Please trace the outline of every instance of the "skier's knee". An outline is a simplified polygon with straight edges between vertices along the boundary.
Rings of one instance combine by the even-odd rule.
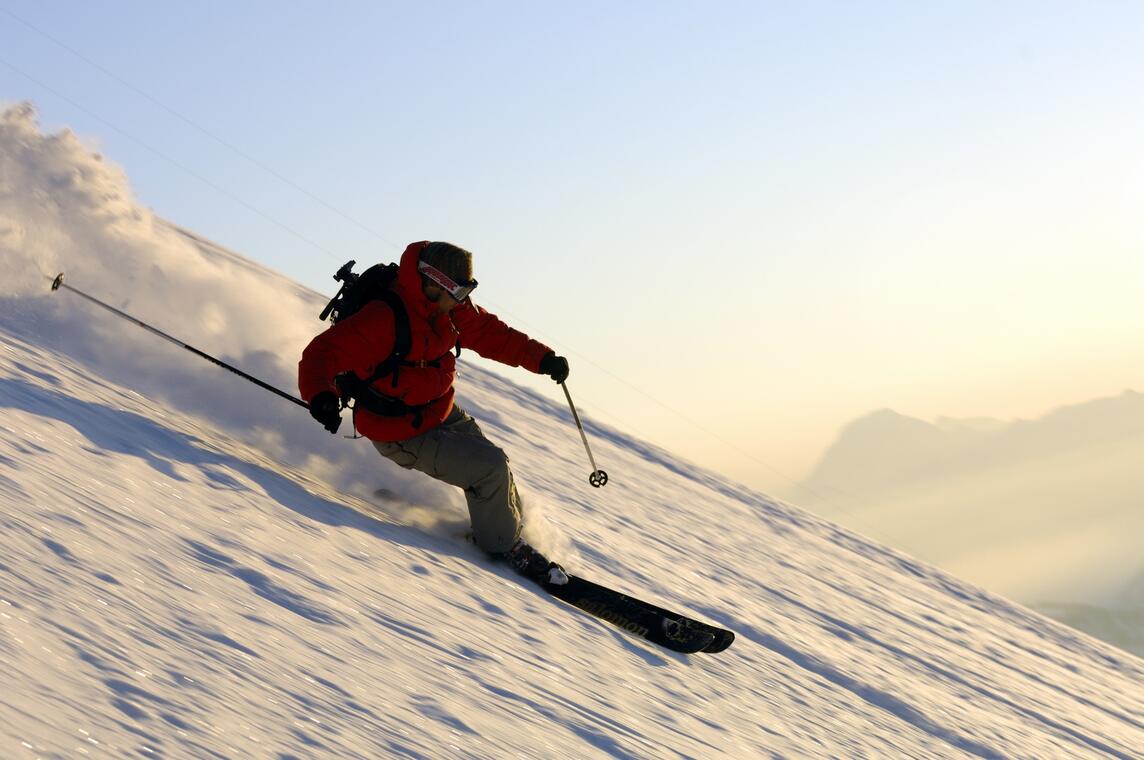
[[[508,471],[509,467],[509,460],[505,452],[498,447],[490,445],[482,448],[473,454],[473,467],[482,473],[483,477],[497,476]]]
[[[501,514],[494,515],[486,514],[473,522],[473,539],[477,546],[484,551],[492,555],[502,555],[510,549],[519,535],[520,529],[520,523],[517,515],[510,510],[506,510]]]

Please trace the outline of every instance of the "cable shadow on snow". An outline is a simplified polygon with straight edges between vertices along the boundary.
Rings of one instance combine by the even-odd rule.
[[[185,468],[192,468],[213,488],[220,490],[247,490],[249,486],[226,472],[236,473],[255,484],[276,503],[312,523],[338,528],[354,528],[383,542],[427,551],[438,557],[455,556],[470,562],[481,560],[484,555],[470,545],[412,525],[384,521],[306,490],[301,484],[272,468],[212,449],[202,438],[173,429],[161,421],[105,403],[76,398],[54,389],[15,378],[0,378],[0,408],[18,409],[35,416],[57,420],[76,430],[87,442],[78,444],[95,455],[120,454],[140,459],[161,475],[177,482],[189,483]],[[227,574],[246,584],[252,593],[309,621],[322,624],[338,624],[338,619],[319,606],[277,584],[269,574],[243,564],[225,543],[217,545],[184,535],[183,540],[190,558],[215,572]],[[617,632],[611,632],[621,645],[653,667],[664,667],[672,661],[686,661],[686,656],[655,652]],[[516,581],[517,576],[501,563],[489,563],[488,572]],[[66,548],[49,546],[64,562]],[[535,594],[557,605],[557,601],[536,588]],[[262,559],[273,566],[272,559]]]
[[[208,468],[227,468],[241,474],[261,487],[271,499],[305,519],[335,528],[354,528],[383,541],[431,551],[439,555],[463,556],[469,548],[415,527],[378,521],[348,506],[311,493],[291,478],[262,465],[210,450],[200,438],[174,430],[146,416],[97,402],[78,399],[51,389],[10,378],[0,378],[0,408],[13,408],[34,415],[58,420],[74,428],[91,443],[89,451],[119,453],[139,458],[165,477],[182,482],[188,482],[178,471],[177,464],[199,469],[217,488],[242,488],[241,484]]]
[[[935,679],[994,703],[1044,726],[1066,740],[1109,757],[1128,760],[1132,755],[1095,736],[1090,736],[1030,705],[974,682],[952,666],[880,639],[871,631],[810,605],[776,589],[765,587],[765,592],[778,602],[795,608],[819,622],[826,631],[847,641],[856,640],[884,652],[895,661],[912,664]],[[873,707],[884,711],[964,753],[989,760],[1003,758],[1004,754],[927,714],[904,698],[849,674],[816,654],[749,625],[740,625],[741,636],[837,686],[850,692]]]

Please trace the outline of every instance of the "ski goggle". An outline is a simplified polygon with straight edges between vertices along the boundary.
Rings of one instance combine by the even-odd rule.
[[[434,267],[424,262],[418,262],[418,272],[427,277],[444,290],[458,303],[463,302],[477,286],[478,282],[474,279],[462,283],[458,283]]]

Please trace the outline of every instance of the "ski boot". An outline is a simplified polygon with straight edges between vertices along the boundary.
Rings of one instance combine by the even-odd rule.
[[[568,584],[568,575],[559,564],[552,562],[522,539],[518,539],[511,549],[504,555],[510,566],[520,574],[543,585],[551,585],[556,586]]]

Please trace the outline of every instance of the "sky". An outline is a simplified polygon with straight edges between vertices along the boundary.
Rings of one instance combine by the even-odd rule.
[[[339,3],[328,9],[282,3],[86,4],[0,1],[0,102],[33,102],[46,131],[69,128],[125,171],[140,202],[167,218],[319,291],[333,292],[331,273],[346,260],[391,260],[414,239],[448,239],[475,252],[478,302],[570,357],[572,397],[601,419],[763,490],[784,489],[805,474],[848,421],[883,406],[917,417],[1034,417],[1060,405],[1144,387],[1143,319],[1138,293],[1144,272],[1144,112],[1138,74],[1144,70],[1144,8],[1134,3],[785,4],[779,3]],[[550,382],[516,370],[508,376],[556,396]]]

